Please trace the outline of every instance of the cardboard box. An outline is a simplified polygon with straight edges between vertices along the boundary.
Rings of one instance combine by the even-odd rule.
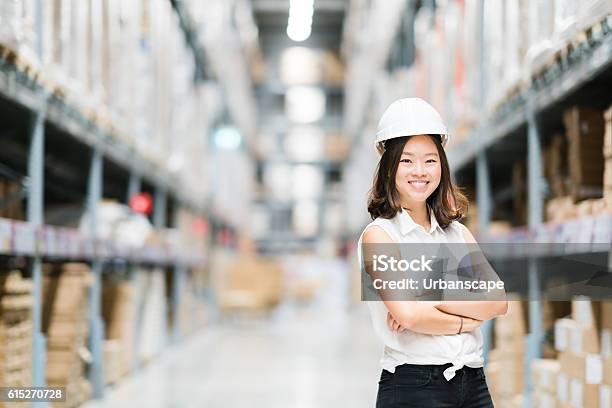
[[[515,369],[516,365],[509,361],[490,361],[486,368],[487,381],[491,389],[491,393],[500,396],[506,397],[522,393],[523,391],[524,375],[524,371]]]
[[[598,384],[602,383],[603,377],[603,362],[601,356],[597,354],[577,354],[569,352],[561,352],[559,355],[559,369],[561,373],[565,373],[569,377],[577,379],[586,384]]]
[[[612,358],[612,329],[602,328],[600,334],[600,352],[603,358]]]
[[[605,111],[604,115],[605,125],[604,140],[603,153],[605,158],[608,159],[612,158],[612,107]]]
[[[568,159],[571,184],[570,192],[576,201],[589,198],[601,197],[601,191],[596,191],[602,187],[603,173],[603,161],[604,119],[602,113],[595,109],[576,106],[565,111],[563,118],[567,133],[568,141]]]
[[[560,363],[558,360],[550,359],[537,359],[531,362],[531,371],[534,388],[539,391],[550,393],[554,395],[556,392],[556,381],[560,368]]]
[[[586,327],[578,324],[570,333],[570,339],[569,350],[575,353],[600,353],[599,338],[599,334],[595,327]]]
[[[599,408],[612,408],[612,386],[604,384],[602,384],[599,388]]]
[[[554,340],[555,350],[560,351],[569,350],[570,337],[570,333],[577,325],[575,321],[571,319],[567,318],[561,318],[556,321],[554,325]]]
[[[533,401],[532,408],[557,408],[557,402],[554,394],[537,390],[533,392],[532,397],[532,403]]]
[[[598,327],[598,325],[601,320],[601,302],[597,301],[594,301],[584,297],[578,297],[572,300],[572,319],[584,326],[591,326]]]
[[[605,384],[612,386],[612,358],[602,358],[602,366],[603,370],[602,383]]]
[[[556,386],[557,391],[556,395],[558,400],[562,403],[569,403],[569,378],[567,374],[560,372],[557,377],[557,388]]]
[[[599,404],[599,385],[591,385],[585,384],[578,379],[571,378],[569,384],[569,401],[570,405],[576,407],[597,408]]]

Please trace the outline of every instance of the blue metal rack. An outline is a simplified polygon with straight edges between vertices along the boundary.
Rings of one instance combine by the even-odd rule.
[[[90,218],[89,233],[94,237],[97,228],[95,215],[98,203],[103,196],[104,161],[108,159],[127,171],[129,178],[127,183],[126,200],[140,190],[143,180],[153,186],[155,191],[154,225],[158,228],[166,227],[166,210],[168,198],[172,198],[177,204],[200,214],[206,214],[205,204],[196,200],[184,190],[173,176],[161,170],[121,140],[119,136],[103,128],[81,110],[52,93],[52,86],[42,72],[32,73],[0,55],[0,97],[27,114],[29,118],[29,147],[27,169],[27,222],[22,222],[0,219],[0,234],[10,234],[10,248],[0,247],[0,254],[28,257],[33,284],[33,351],[32,358],[33,386],[46,386],[46,339],[42,331],[42,262],[48,256],[59,256],[65,259],[86,259],[90,261],[93,280],[89,293],[89,343],[92,359],[88,374],[95,398],[103,398],[105,381],[103,358],[104,323],[101,312],[102,272],[104,264],[114,258],[123,258],[128,264],[128,276],[133,276],[133,265],[139,263],[155,264],[173,267],[173,291],[171,297],[171,307],[177,317],[181,302],[181,295],[188,269],[206,261],[202,255],[171,253],[165,250],[160,253],[159,248],[146,248],[139,253],[127,253],[112,245],[92,242],[88,254],[76,249],[79,240],[85,239],[72,232],[74,245],[59,249],[62,245],[50,245],[44,235],[57,233],[61,229],[44,225],[44,182],[46,126],[50,125],[65,138],[88,148],[91,152],[87,190],[86,203]],[[194,35],[195,31],[180,1],[171,1],[179,17],[198,66],[193,80],[205,79],[204,50]],[[40,59],[43,54],[43,0],[36,0],[37,55]],[[179,322],[177,318],[172,331],[172,339],[178,341],[181,337]],[[46,407],[47,403],[34,403],[38,407]]]

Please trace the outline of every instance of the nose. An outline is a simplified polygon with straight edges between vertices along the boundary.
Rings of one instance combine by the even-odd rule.
[[[420,161],[416,161],[418,162],[415,162],[412,168],[412,174],[416,176],[416,175],[420,176],[425,174],[425,168],[424,164]]]

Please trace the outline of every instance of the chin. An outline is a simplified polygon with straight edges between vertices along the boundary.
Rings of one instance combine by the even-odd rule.
[[[419,203],[424,202],[426,202],[429,197],[430,197],[431,193],[424,193],[416,195],[415,194],[411,192],[412,193],[403,193],[402,195],[406,196],[411,202]]]

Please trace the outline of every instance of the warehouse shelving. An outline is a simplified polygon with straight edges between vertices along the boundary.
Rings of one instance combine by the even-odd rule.
[[[606,74],[606,69],[612,65],[612,24],[603,21],[602,35],[585,41],[583,47],[577,48],[564,60],[560,60],[548,68],[537,81],[533,81],[528,87],[503,104],[491,115],[482,120],[465,140],[454,146],[449,152],[449,162],[454,170],[460,169],[470,162],[474,160],[481,151],[507,137],[511,137],[520,127],[528,125],[528,111],[538,114],[557,105],[569,105],[564,100],[583,87],[589,86],[598,75]],[[612,23],[612,17],[607,20]]]
[[[122,259],[132,263],[155,264],[178,264],[186,266],[195,266],[205,262],[205,256],[200,254],[193,254],[185,251],[181,252],[165,246],[149,246],[131,249],[123,247],[111,241],[98,240],[87,237],[75,229],[51,226],[36,226],[32,223],[0,218],[0,255],[37,256],[66,260],[84,260],[101,259],[105,260]]]
[[[561,111],[571,106],[582,103],[606,106],[612,102],[606,92],[612,60],[612,17],[609,16],[579,44],[534,77],[529,85],[499,106],[492,114],[484,117],[467,137],[449,150],[449,162],[453,170],[460,173],[474,169],[476,182],[479,230],[487,232],[496,200],[506,195],[492,192],[492,168],[498,169],[508,165],[510,160],[520,157],[527,158],[528,227],[516,228],[510,233],[494,236],[481,234],[478,240],[506,244],[495,255],[496,260],[526,259],[527,283],[529,303],[529,328],[526,340],[524,406],[530,406],[532,387],[529,367],[534,359],[541,358],[544,341],[543,312],[540,278],[547,268],[538,259],[562,256],[571,253],[594,254],[599,253],[608,254],[608,264],[612,266],[612,216],[585,217],[560,223],[545,223],[542,216],[544,205],[544,189],[541,145],[546,139],[545,134],[558,126],[554,122],[560,122]],[[484,326],[485,350],[490,348],[491,324]]]
[[[0,112],[19,133],[28,134],[27,139],[9,134],[2,136],[25,152],[22,156],[10,157],[9,143],[2,159],[10,159],[9,169],[17,165],[19,174],[27,174],[23,187],[27,196],[27,222],[0,218],[0,256],[28,258],[28,267],[33,283],[33,335],[32,364],[33,386],[44,386],[46,382],[46,339],[42,331],[42,261],[85,261],[91,264],[92,283],[89,293],[89,317],[91,362],[89,372],[94,398],[102,398],[105,386],[102,343],[104,336],[104,324],[101,313],[102,276],[104,266],[119,262],[131,271],[135,265],[149,265],[172,269],[172,292],[168,301],[175,317],[181,304],[181,294],[188,268],[204,265],[207,261],[203,248],[197,253],[175,249],[161,245],[147,245],[141,248],[127,249],[111,241],[95,239],[97,227],[95,220],[98,203],[110,190],[123,201],[140,191],[150,190],[154,196],[153,224],[155,228],[166,228],[169,203],[203,215],[207,213],[204,203],[190,195],[175,176],[138,152],[125,136],[99,117],[95,111],[82,109],[64,97],[61,87],[55,84],[35,65],[26,63],[8,49],[3,47],[0,59]],[[44,215],[46,178],[53,177],[61,183],[61,173],[49,176],[45,167],[53,165],[68,159],[78,173],[80,188],[85,187],[84,195],[78,194],[91,218],[86,231],[44,224]],[[203,51],[194,34],[194,25],[186,16],[180,2],[172,1],[196,62],[195,80],[205,78]],[[42,37],[42,1],[36,3],[38,39]],[[180,340],[181,334],[178,319],[170,330],[172,341]],[[45,163],[50,153],[54,163]],[[110,185],[107,177],[116,182]]]
[[[83,111],[52,94],[53,87],[46,85],[47,81],[34,78],[21,68],[0,57],[0,96],[10,101],[14,101],[26,109],[33,111],[45,110],[45,121],[65,135],[90,148],[100,149],[101,153],[121,166],[149,181],[157,187],[167,190],[183,204],[198,212],[204,212],[204,206],[188,196],[174,177],[158,168],[155,164],[146,159],[127,143],[122,141],[121,136],[105,129],[93,119],[87,117]]]

